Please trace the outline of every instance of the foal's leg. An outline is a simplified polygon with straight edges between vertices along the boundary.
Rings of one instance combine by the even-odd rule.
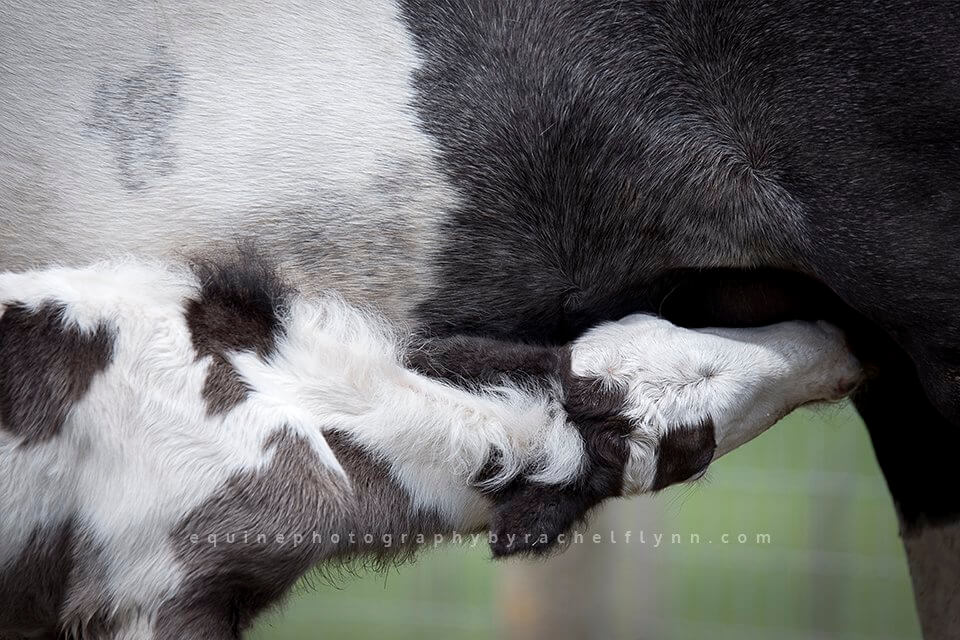
[[[414,345],[406,354],[405,365],[421,374],[470,389],[491,388],[501,384],[527,389],[558,402],[565,413],[564,420],[575,428],[583,441],[583,461],[577,476],[559,481],[539,477],[536,467],[507,484],[485,492],[493,503],[491,548],[495,556],[547,552],[587,513],[605,499],[622,494],[624,472],[629,452],[626,441],[632,426],[621,414],[621,396],[616,390],[604,388],[593,378],[580,378],[572,374],[569,348],[538,346],[470,336],[426,340]],[[489,462],[489,473],[496,473],[498,464],[495,455]],[[476,480],[482,488],[483,477]]]
[[[700,474],[712,460],[753,438],[795,408],[809,402],[838,399],[850,393],[861,375],[859,365],[849,352],[843,334],[827,325],[793,322],[752,329],[683,329],[654,316],[638,315],[596,327],[566,348],[530,346],[480,338],[458,337],[428,341],[414,347],[406,356],[406,365],[423,374],[470,388],[507,383],[537,388],[564,406],[566,420],[579,431],[586,452],[582,473],[560,486],[522,479],[492,494],[500,519],[493,532],[513,533],[533,531],[551,541],[602,500],[614,496],[660,489]],[[494,553],[514,553],[518,550],[498,550]]]

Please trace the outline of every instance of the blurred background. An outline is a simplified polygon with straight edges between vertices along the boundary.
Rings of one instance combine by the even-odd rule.
[[[447,547],[422,553],[416,562],[384,574],[346,575],[330,586],[314,576],[278,614],[265,616],[250,637],[259,640],[299,640],[311,638],[378,639],[484,639],[587,638],[753,640],[822,638],[832,640],[912,640],[920,637],[894,510],[871,451],[867,433],[852,407],[841,405],[796,412],[758,439],[714,464],[706,478],[694,485],[674,487],[657,496],[618,501],[602,508],[584,532],[584,541],[548,561],[491,562],[486,547]]]

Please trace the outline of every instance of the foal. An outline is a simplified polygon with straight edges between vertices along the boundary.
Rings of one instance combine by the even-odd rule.
[[[714,458],[755,436],[800,404],[843,397],[861,375],[839,332],[826,325],[792,322],[759,329],[683,330],[653,316],[637,315],[598,326],[567,347],[509,344],[479,337],[439,339],[405,334],[373,312],[353,307],[333,294],[311,299],[298,293],[264,262],[249,254],[227,265],[200,265],[193,272],[155,264],[128,262],[0,275],[0,533],[0,638],[67,632],[100,638],[234,638],[309,569],[326,561],[410,549],[425,535],[489,530],[493,555],[545,552],[588,511],[606,498],[655,490],[700,475]]]

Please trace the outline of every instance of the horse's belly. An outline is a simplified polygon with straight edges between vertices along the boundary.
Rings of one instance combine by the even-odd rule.
[[[433,236],[456,197],[439,174],[432,142],[416,127],[410,77],[418,62],[409,37],[390,2],[353,1],[222,8],[217,2],[196,2],[185,5],[89,3],[65,9],[37,2],[8,5],[1,11],[3,63],[0,87],[0,269],[55,262],[80,263],[120,253],[157,254],[205,252],[253,236],[314,288],[335,287],[350,298],[373,300],[402,317],[431,285]]]

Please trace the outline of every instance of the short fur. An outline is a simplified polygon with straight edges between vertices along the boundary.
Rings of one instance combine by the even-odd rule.
[[[257,237],[310,292],[337,289],[345,298],[444,336],[466,333],[561,344],[603,321],[661,308],[678,276],[703,283],[708,295],[690,300],[685,319],[696,326],[717,325],[725,317],[753,327],[772,315],[756,296],[774,282],[781,319],[812,317],[839,323],[878,372],[877,386],[909,393],[866,392],[857,400],[906,530],[960,521],[960,494],[952,490],[949,455],[960,446],[960,232],[960,14],[955,2],[812,0],[651,2],[642,0],[379,0],[249,3],[229,7],[212,0],[57,3],[29,0],[0,5],[0,41],[5,64],[0,99],[0,269],[64,263],[77,265],[130,252],[142,256],[218,255],[239,239]],[[237,387],[212,405],[218,410],[241,397]]]
[[[284,311],[289,292],[272,267],[264,262],[250,246],[240,247],[239,259],[226,268],[210,262],[199,261],[193,268],[201,284],[200,297],[189,301],[186,316],[187,323],[198,357],[212,357],[203,391],[210,413],[221,413],[229,410],[244,399],[248,390],[228,360],[231,351],[252,350],[262,357],[268,357],[273,352],[281,326],[280,317]]]
[[[112,336],[106,324],[99,324],[93,332],[84,332],[63,322],[63,309],[52,303],[34,309],[18,306],[7,308],[0,319],[0,425],[20,438],[24,445],[44,441],[57,435],[73,405],[84,396],[96,374],[106,368],[111,360]]]
[[[353,307],[334,295],[312,298],[294,291],[265,261],[247,252],[237,261],[190,270],[137,262],[0,274],[1,326],[18,332],[24,309],[56,309],[54,330],[38,333],[20,347],[43,353],[86,354],[90,343],[75,339],[109,329],[111,360],[66,407],[61,428],[40,442],[0,425],[0,530],[0,598],[23,605],[0,616],[0,636],[68,632],[170,640],[235,638],[265,608],[276,602],[310,567],[368,556],[378,561],[417,549],[416,536],[491,530],[494,556],[548,552],[570,527],[606,498],[650,490],[683,477],[687,459],[697,466],[762,431],[780,415],[803,402],[834,398],[861,374],[839,331],[812,324],[792,323],[739,332],[683,330],[651,316],[633,316],[599,327],[567,347],[536,347],[462,337],[450,340],[405,336],[381,316]],[[211,406],[212,372],[226,368],[245,393]],[[57,402],[59,389],[10,387],[15,407],[39,391]],[[705,440],[699,429],[684,447],[686,425],[717,424]],[[400,542],[385,548],[384,535]]]

